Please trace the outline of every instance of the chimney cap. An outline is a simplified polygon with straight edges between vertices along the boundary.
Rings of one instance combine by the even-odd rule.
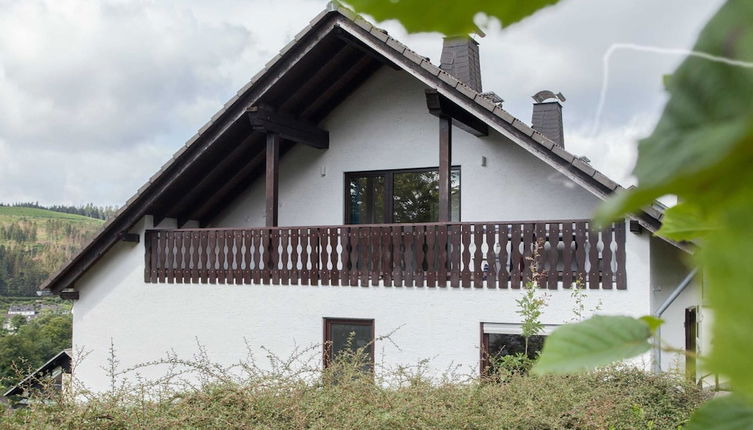
[[[532,97],[536,103],[541,103],[546,101],[550,99],[557,99],[560,101],[565,102],[566,100],[565,96],[559,91],[556,95],[553,91],[547,90],[542,90],[533,95]]]

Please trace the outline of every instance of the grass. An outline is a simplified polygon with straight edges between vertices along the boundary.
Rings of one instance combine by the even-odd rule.
[[[38,208],[18,207],[0,206],[0,222],[2,222],[2,218],[6,217],[11,218],[18,218],[22,217],[29,218],[56,219],[60,219],[93,223],[99,224],[103,222],[102,220],[88,217],[82,215],[57,212]]]
[[[97,230],[104,221],[99,219],[92,218],[81,215],[58,212],[38,208],[18,207],[0,206],[0,226],[14,223],[31,224],[37,226],[37,238],[36,245],[47,243],[56,244],[67,244],[66,238],[53,238],[48,234],[46,222],[52,220],[71,225],[86,232],[93,232]],[[13,241],[7,241],[0,240],[0,244],[9,244]]]

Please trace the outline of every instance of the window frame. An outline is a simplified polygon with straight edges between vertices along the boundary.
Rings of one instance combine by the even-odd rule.
[[[330,327],[334,324],[342,324],[368,326],[371,327],[371,331],[372,337],[371,341],[372,345],[370,353],[371,363],[371,367],[373,370],[375,363],[375,342],[376,338],[375,333],[375,320],[372,318],[346,318],[324,317],[323,320],[323,348],[322,352],[323,362],[323,367],[326,368],[330,365],[331,359],[331,347],[332,343]]]
[[[489,341],[488,334],[495,334],[522,335],[522,328],[520,323],[499,323],[495,322],[481,321],[479,325],[480,340],[479,345],[479,368],[480,376],[485,376],[489,366],[489,355],[488,351],[489,345]],[[548,337],[561,324],[544,324],[540,336]],[[485,326],[489,326],[491,330],[486,330]]]
[[[352,204],[349,186],[353,177],[370,177],[384,176],[384,183],[385,195],[384,204],[384,220],[383,224],[394,224],[394,174],[409,173],[419,173],[433,171],[439,171],[439,167],[423,167],[415,168],[388,169],[344,172],[344,180],[343,184],[344,196],[344,202],[343,225],[363,225],[351,223],[350,217]],[[458,220],[453,222],[462,222],[462,171],[460,165],[452,165],[450,169],[452,175],[452,171],[457,171],[459,184],[458,215]]]

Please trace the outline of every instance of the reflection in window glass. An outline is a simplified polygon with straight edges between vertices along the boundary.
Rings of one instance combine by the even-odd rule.
[[[437,169],[421,169],[419,170],[399,170],[379,172],[353,173],[346,175],[349,199],[346,223],[352,224],[407,223],[438,222],[439,182]],[[456,222],[460,220],[460,168],[451,169],[450,186],[451,213],[450,220]],[[392,207],[385,207],[386,203]]]
[[[413,223],[434,222],[438,221],[439,184],[438,170],[429,170],[414,172],[400,172],[394,174],[393,195],[393,222],[400,223]],[[451,172],[451,221],[458,221],[460,208],[460,171],[454,168]]]
[[[488,348],[487,353],[491,357],[501,357],[507,355],[523,354],[525,351],[525,339],[522,335],[513,334],[488,333]],[[546,336],[539,335],[529,337],[528,354],[529,358],[535,358],[543,347],[544,341]]]
[[[526,348],[524,335],[516,334],[494,333],[484,333],[482,345],[483,351],[481,363],[482,370],[485,374],[492,375],[497,375],[497,367],[504,362],[503,357],[525,354]],[[528,343],[528,358],[535,359],[543,347],[546,336],[542,335],[537,335],[529,338]],[[510,367],[511,363],[509,361],[505,366],[506,371],[514,371],[514,367]],[[517,371],[522,372],[527,370],[523,367],[519,367]]]
[[[423,172],[394,173],[393,198],[394,222],[399,223],[416,223],[437,221],[438,217],[438,171],[425,171]]]
[[[356,224],[371,224],[384,223],[384,199],[385,191],[384,187],[385,177],[382,175],[370,175],[368,176],[355,176],[350,178],[349,191],[350,189],[350,206],[349,223]]]
[[[332,357],[335,358],[344,350],[349,350],[354,351],[358,349],[366,347],[367,354],[370,354],[372,345],[368,345],[372,340],[372,330],[371,326],[346,324],[331,324]]]
[[[325,342],[327,349],[327,359],[324,361],[326,366],[330,360],[338,359],[336,358],[346,351],[356,351],[362,348],[365,355],[370,358],[373,357],[373,351],[374,329],[373,320],[327,320],[326,325]],[[365,364],[365,369],[371,369],[372,364],[369,358],[369,362]]]

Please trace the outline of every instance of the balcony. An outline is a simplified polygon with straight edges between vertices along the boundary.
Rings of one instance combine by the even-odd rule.
[[[398,224],[283,227],[245,228],[146,230],[145,283],[177,283],[366,286],[449,288],[519,288],[530,277],[534,251],[538,250],[539,285],[548,289],[571,288],[577,283],[590,289],[626,289],[625,254],[625,222],[618,222],[602,230],[591,229],[589,220],[566,220],[560,221]]]

